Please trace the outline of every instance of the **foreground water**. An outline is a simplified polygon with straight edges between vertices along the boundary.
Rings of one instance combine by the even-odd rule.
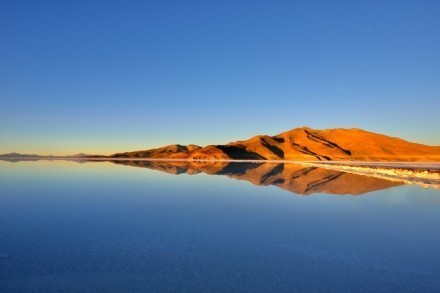
[[[134,162],[123,165],[107,162],[89,162],[83,163],[59,161],[0,162],[0,292],[440,292],[440,191],[363,176],[314,168],[264,164],[215,164],[188,166]]]

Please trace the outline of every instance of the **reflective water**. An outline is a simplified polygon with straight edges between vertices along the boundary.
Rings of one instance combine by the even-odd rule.
[[[295,165],[259,164],[196,164],[136,162],[125,163],[99,162],[82,163],[61,161],[13,162],[0,162],[0,292],[440,292],[440,191],[369,177]]]

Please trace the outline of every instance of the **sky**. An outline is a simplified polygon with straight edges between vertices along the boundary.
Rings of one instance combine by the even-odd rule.
[[[1,0],[0,8],[0,153],[16,152],[45,154],[110,153],[151,148],[175,143],[207,145],[224,143],[263,134],[273,135],[296,127],[307,126],[318,129],[354,127],[432,145],[440,145],[440,0],[329,1],[189,1],[41,1]]]

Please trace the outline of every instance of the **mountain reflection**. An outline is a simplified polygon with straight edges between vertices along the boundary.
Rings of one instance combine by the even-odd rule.
[[[256,185],[263,186],[274,185],[278,187],[297,194],[306,195],[317,193],[322,193],[342,195],[346,194],[353,195],[358,195],[373,191],[380,190],[402,185],[403,183],[368,176],[354,174],[314,167],[307,167],[296,164],[271,163],[213,162],[181,161],[112,161],[117,164],[146,168],[177,175],[185,173],[191,175],[202,173],[213,175],[224,175],[235,179],[248,181]]]

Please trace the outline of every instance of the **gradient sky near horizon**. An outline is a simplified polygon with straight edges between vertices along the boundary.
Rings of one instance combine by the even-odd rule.
[[[0,153],[14,152],[48,154],[109,153],[150,148],[174,143],[217,144],[251,137],[258,134],[274,134],[305,125],[315,128],[355,127],[432,145],[440,145],[440,1],[211,1],[4,1],[0,1]]]

